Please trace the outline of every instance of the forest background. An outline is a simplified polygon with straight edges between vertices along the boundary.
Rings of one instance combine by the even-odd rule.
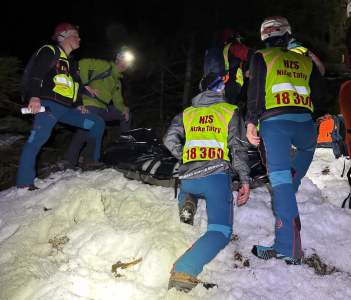
[[[265,48],[260,38],[260,25],[266,17],[274,15],[284,16],[290,23],[294,37],[318,56],[326,67],[325,81],[328,91],[327,99],[323,113],[340,114],[338,95],[341,84],[350,78],[350,73],[346,68],[346,48],[345,44],[346,32],[350,23],[346,15],[346,0],[296,0],[286,1],[268,0],[254,1],[250,0],[242,1],[173,0],[129,1],[96,0],[92,1],[74,0],[64,0],[48,6],[47,2],[31,1],[19,4],[15,2],[9,3],[9,8],[0,10],[0,19],[3,39],[0,51],[0,136],[20,135],[24,136],[11,145],[0,149],[0,190],[8,188],[15,184],[20,154],[31,129],[33,115],[20,115],[20,108],[26,106],[21,97],[21,79],[25,65],[35,49],[44,44],[51,43],[50,39],[57,24],[67,22],[80,26],[81,48],[73,52],[76,60],[83,58],[94,58],[114,60],[118,51],[123,45],[127,45],[134,54],[136,59],[132,66],[124,73],[123,92],[125,103],[131,110],[134,119],[133,128],[145,127],[155,129],[160,139],[167,129],[173,117],[190,104],[192,99],[198,92],[198,84],[202,75],[205,50],[208,46],[220,42],[221,32],[230,26],[241,34],[245,45],[256,50]],[[38,157],[38,177],[44,177],[58,170],[58,162],[63,159],[75,128],[59,124],[55,128],[50,139],[45,145]],[[119,124],[108,123],[103,145],[119,136]],[[245,112],[246,104],[246,91],[248,84],[246,79],[241,96],[240,106]]]

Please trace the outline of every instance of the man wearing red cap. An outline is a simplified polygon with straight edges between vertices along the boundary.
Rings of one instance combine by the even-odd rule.
[[[228,28],[222,32],[221,38],[223,43],[227,46],[229,46],[228,57],[223,58],[228,60],[229,66],[229,79],[225,82],[226,88],[226,96],[228,103],[237,105],[239,101],[238,95],[239,96],[241,92],[241,88],[244,82],[243,79],[246,75],[248,78],[248,71],[243,74],[243,62],[249,63],[255,51],[241,43],[242,38],[239,33],[235,32],[233,28]]]
[[[68,23],[58,24],[55,30],[55,38],[59,46],[45,45],[38,51],[32,68],[29,75],[28,86],[29,103],[28,108],[35,116],[32,129],[31,134],[22,152],[18,170],[17,187],[31,190],[38,189],[34,186],[35,172],[35,163],[36,157],[44,143],[49,139],[52,130],[58,121],[60,122],[89,130],[89,136],[87,142],[87,150],[82,164],[92,169],[102,168],[104,165],[98,162],[100,155],[102,138],[105,128],[105,123],[100,117],[90,113],[82,104],[81,97],[78,96],[84,86],[75,81],[74,75],[72,73],[72,62],[69,58],[70,53],[80,46],[79,32],[78,28]],[[51,112],[45,113],[40,113],[41,106],[49,107]],[[97,90],[90,87],[85,87],[90,93],[97,94]],[[53,62],[57,56],[57,61],[54,65]]]

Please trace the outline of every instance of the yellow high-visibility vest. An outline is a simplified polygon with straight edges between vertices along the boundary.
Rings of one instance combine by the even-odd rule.
[[[186,139],[183,151],[183,163],[194,161],[221,159],[229,161],[227,142],[228,134],[228,126],[230,121],[237,106],[226,103],[221,103],[206,107],[193,108],[192,106],[183,111],[183,120],[185,131],[185,135]]]
[[[68,98],[72,98],[72,99],[74,103],[77,99],[79,84],[75,82],[68,72],[64,70],[59,70],[59,74],[56,75],[53,79],[55,85],[53,89],[53,91],[63,96]],[[65,61],[67,64],[69,69],[69,62],[67,56],[63,50],[59,47],[60,49],[60,54],[59,61]],[[54,46],[50,45],[44,45],[38,52],[44,47],[49,47],[55,54],[55,51]]]
[[[267,67],[266,88],[265,86],[266,96],[266,109],[287,106],[294,106],[307,108],[313,112],[314,108],[310,96],[310,92],[309,81],[312,70],[312,61],[307,57],[280,47],[276,47],[257,51],[263,55]]]
[[[229,79],[229,70],[230,66],[228,57],[229,51],[229,49],[232,44],[233,43],[229,43],[227,44],[226,44],[223,50],[223,56],[224,58],[226,75],[224,77],[224,83],[226,83]],[[240,66],[237,70],[236,77],[236,82],[241,85],[242,87],[244,82],[243,78],[243,75],[241,67]]]

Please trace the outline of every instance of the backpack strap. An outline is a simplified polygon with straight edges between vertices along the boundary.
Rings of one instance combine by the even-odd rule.
[[[88,73],[88,77],[89,81],[83,85],[88,86],[92,81],[97,80],[103,79],[108,77],[111,76],[112,72],[112,66],[109,66],[111,67],[107,70],[97,75],[93,78],[91,78],[93,71],[94,70],[89,70]],[[100,99],[95,95],[92,95],[90,92],[85,89],[84,90],[83,94],[84,94],[89,97],[97,100],[101,103],[105,105],[109,104],[105,102]],[[114,94],[114,91],[113,92]]]
[[[176,177],[174,183],[174,198],[177,198],[177,191],[179,183],[180,182],[179,177]]]
[[[55,52],[54,57],[50,64],[49,69],[51,69],[55,66],[61,55],[60,56],[61,52],[60,54],[61,50],[57,47],[59,46],[54,46],[54,48]]]
[[[340,134],[340,120],[339,116],[335,116],[334,119],[333,132],[332,130],[331,135],[332,139],[337,141],[341,139],[343,137]]]
[[[85,85],[85,86],[89,85],[92,81],[97,80],[103,79],[109,77],[112,73],[112,66],[109,66],[111,67],[107,70],[95,76],[95,77],[91,79],[91,78],[93,71],[94,70],[89,70],[88,73],[88,77],[89,81],[83,85]]]

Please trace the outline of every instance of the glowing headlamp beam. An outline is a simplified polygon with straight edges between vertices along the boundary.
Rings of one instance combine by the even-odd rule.
[[[126,61],[130,62],[134,60],[134,56],[129,52],[125,52],[122,54],[118,54],[117,56],[117,60],[122,59]]]

